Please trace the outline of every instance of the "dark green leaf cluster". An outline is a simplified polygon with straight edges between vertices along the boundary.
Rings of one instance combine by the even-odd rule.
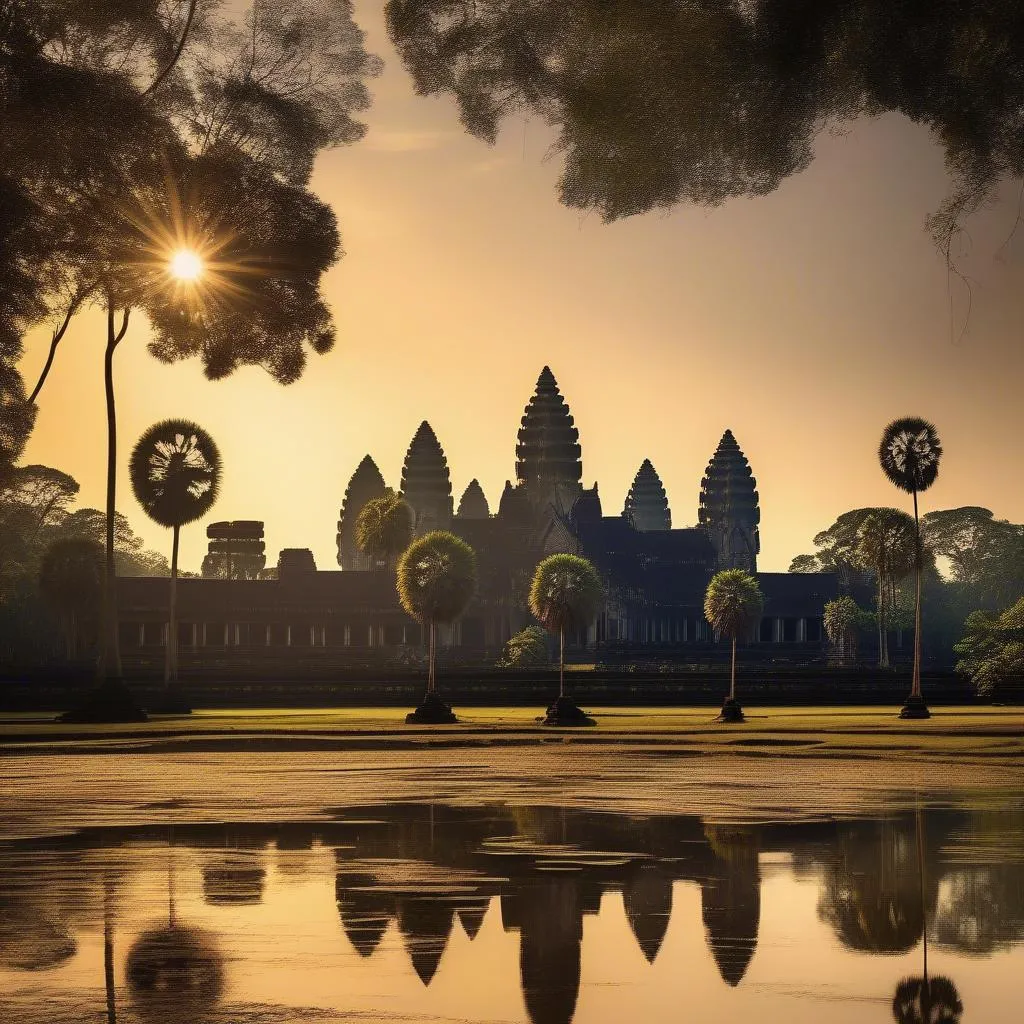
[[[82,539],[102,544],[105,538],[106,518],[102,511],[88,508],[70,510],[80,487],[72,477],[51,467],[32,465],[15,468],[0,487],[0,604],[20,588],[37,589],[40,567],[46,550],[54,543],[65,540]],[[115,518],[115,562],[121,575],[166,575],[169,571],[166,557],[144,548],[143,541],[134,533],[125,517],[119,513]]]
[[[869,624],[868,613],[863,610],[852,597],[846,595],[824,603],[824,622],[825,634],[832,643],[841,643]]]
[[[705,594],[704,611],[705,617],[715,631],[737,640],[760,620],[764,603],[764,599],[756,578],[743,569],[727,569],[717,573],[710,582]]]
[[[445,531],[433,531],[414,541],[400,556],[397,567],[396,585],[401,605],[408,614],[422,624],[452,622],[462,614],[475,592],[477,579],[477,560],[474,550],[457,536]]]
[[[406,501],[391,488],[387,488],[383,496],[368,501],[361,509],[356,520],[355,537],[359,549],[370,554],[379,562],[388,562],[404,551],[411,541],[413,530],[413,511]]]
[[[572,554],[552,554],[538,564],[531,585],[528,600],[530,611],[548,630],[555,632],[587,626],[599,610],[604,593],[602,580],[593,564],[586,559]]]
[[[497,663],[498,667],[507,668],[524,668],[545,665],[549,662],[547,637],[542,627],[529,626],[510,637],[506,643],[502,658]]]
[[[475,136],[493,143],[503,120],[513,114],[533,115],[557,131],[556,148],[566,156],[559,194],[567,206],[597,210],[607,221],[687,201],[712,206],[734,196],[765,194],[811,162],[815,138],[824,126],[848,123],[859,115],[898,112],[930,129],[944,150],[954,180],[953,193],[931,222],[938,239],[948,239],[965,213],[977,208],[1005,175],[1019,176],[1024,168],[1024,12],[1017,0],[967,4],[957,0],[895,4],[871,0],[824,0],[805,4],[786,0],[546,0],[525,4],[493,0],[388,0],[388,31],[421,94],[449,94],[458,104],[463,124]]]
[[[961,656],[956,669],[971,678],[981,695],[990,697],[996,695],[1001,685],[1012,682],[1018,684],[1024,681],[1024,596],[1000,614],[985,611],[974,611],[966,619],[964,636],[953,649]]]
[[[41,595],[53,607],[62,611],[87,612],[98,607],[102,589],[105,556],[103,546],[96,540],[86,537],[71,537],[54,541],[46,550],[42,559],[39,576],[39,587]]]
[[[254,4],[240,22],[231,19],[235,9],[205,0],[99,0],[82,5],[12,1],[0,15],[0,278],[0,364],[13,372],[26,327],[52,316],[57,324],[87,302],[144,308],[154,327],[153,352],[166,361],[200,355],[210,378],[222,377],[239,365],[260,365],[282,382],[294,381],[302,371],[306,346],[323,353],[333,343],[333,326],[319,290],[321,276],[340,254],[334,215],[307,190],[313,161],[323,147],[355,141],[364,130],[352,117],[369,103],[364,80],[379,72],[380,62],[366,53],[349,3],[325,5],[315,0],[288,0]],[[20,379],[0,371],[0,469],[16,460],[32,422]],[[183,290],[165,271],[171,250],[182,247],[200,249],[207,267],[202,286]]]

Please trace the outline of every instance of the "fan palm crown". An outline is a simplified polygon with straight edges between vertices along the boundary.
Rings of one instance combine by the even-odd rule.
[[[733,639],[737,638],[759,620],[763,607],[763,596],[756,579],[743,569],[728,569],[715,574],[706,591],[704,607],[705,617],[716,631]]]
[[[199,425],[184,419],[169,419],[153,425],[141,437],[133,450],[129,465],[130,478],[136,497],[150,518],[166,527],[181,526],[201,518],[212,506],[216,498],[220,480],[220,455],[212,437]]]
[[[926,490],[936,480],[940,459],[943,453],[935,426],[926,420],[915,417],[905,417],[893,421],[885,428],[879,448],[879,458],[883,471],[893,484],[908,493],[916,493]]]
[[[589,624],[599,607],[603,594],[603,586],[598,572],[588,560],[572,554],[554,554],[540,562],[535,572],[529,594],[529,609],[545,627],[553,632],[576,628]]]
[[[388,562],[402,552],[410,543],[413,532],[413,511],[410,505],[390,487],[384,495],[368,501],[359,512],[356,522],[355,535],[357,546],[379,562]]]
[[[432,531],[414,542],[401,554],[397,569],[397,587],[401,606],[413,618],[423,624],[451,622],[462,613],[475,591],[477,576],[476,556],[472,548],[458,537],[446,531]]]

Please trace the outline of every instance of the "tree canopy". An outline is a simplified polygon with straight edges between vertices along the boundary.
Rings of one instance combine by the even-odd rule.
[[[560,553],[548,556],[538,564],[531,584],[528,601],[531,612],[547,629],[557,633],[567,629],[580,628],[589,624],[600,606],[604,591],[600,576],[591,562],[576,555]]]
[[[387,488],[384,495],[366,502],[357,516],[355,531],[356,542],[360,550],[368,553],[378,562],[389,562],[403,551],[411,542],[413,531],[413,510],[405,500],[391,488]]]
[[[997,693],[1001,685],[1024,679],[1024,596],[1000,614],[980,610],[973,612],[967,617],[964,636],[954,649],[961,657],[956,669],[971,678],[981,695],[991,697]]]
[[[476,556],[472,548],[458,537],[446,531],[433,531],[414,541],[402,554],[397,565],[397,588],[402,607],[411,617],[424,624],[452,622],[464,611],[475,591],[477,576]]]
[[[254,4],[239,18],[214,0],[104,0],[88,4],[40,4],[15,1],[0,20],[1,104],[5,128],[0,144],[0,273],[6,285],[0,300],[0,460],[16,460],[34,415],[15,367],[25,329],[50,317],[55,324],[54,349],[69,317],[87,301],[145,309],[153,328],[152,352],[166,361],[200,355],[208,377],[220,377],[242,364],[259,364],[285,383],[301,374],[307,345],[319,353],[334,340],[330,316],[319,292],[320,277],[340,253],[334,214],[307,190],[314,158],[323,147],[354,142],[365,130],[353,117],[370,102],[364,81],[379,72],[379,61],[366,53],[349,3],[326,5],[309,0]],[[201,292],[187,292],[169,281],[165,268],[171,250],[186,246],[199,251],[207,267]]]
[[[714,630],[736,640],[759,621],[763,610],[764,598],[757,581],[751,574],[741,569],[727,569],[719,572],[710,581],[705,595],[704,614]]]
[[[558,192],[565,206],[596,210],[608,221],[684,202],[712,206],[734,196],[766,194],[811,162],[816,135],[861,116],[897,112],[930,129],[943,151],[953,179],[952,192],[931,219],[930,228],[946,254],[964,217],[981,205],[1005,176],[1020,176],[1024,168],[1024,13],[1016,0],[969,4],[954,0],[892,4],[886,0],[622,0],[551,0],[519,5],[493,0],[388,0],[388,30],[421,95],[448,95],[457,102],[464,127],[478,138],[493,143],[504,120],[515,114],[537,117],[556,131],[555,150],[565,156]]]

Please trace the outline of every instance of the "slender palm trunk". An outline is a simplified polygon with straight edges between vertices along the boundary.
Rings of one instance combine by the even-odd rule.
[[[116,347],[127,329],[128,313],[126,309],[120,330],[115,332],[115,312],[113,299],[108,297],[107,320],[107,342],[104,361],[104,375],[108,442],[107,453],[106,524],[106,542],[99,671],[101,682],[119,682],[123,674],[119,646],[116,589],[116,572],[114,556],[114,535],[116,504],[117,433],[116,428],[116,412],[113,377],[113,358]]]
[[[915,567],[916,581],[914,653],[912,685],[911,696],[921,698],[921,598],[923,553],[922,549],[918,510],[917,490],[913,491],[916,547]]]
[[[165,687],[169,689],[177,683],[178,628],[177,623],[177,597],[176,588],[177,580],[180,525],[174,524],[173,531],[169,604],[169,620],[165,662]]]
[[[879,666],[885,668],[889,667],[889,661],[887,643],[886,612],[886,603],[883,571],[881,566],[878,566],[878,597],[877,602],[878,612],[877,616],[878,622]]]
[[[428,683],[427,691],[430,695],[435,692],[435,663],[436,641],[436,624],[432,620],[429,625],[429,643],[428,666]]]
[[[737,639],[733,635],[732,642],[731,677],[729,699],[734,702],[735,699],[736,660],[737,643]]]
[[[564,674],[565,652],[565,632],[564,626],[560,628],[560,683],[559,698],[565,697]]]
[[[108,1024],[116,1024],[116,1013],[114,965],[113,930],[113,912],[110,906],[110,882],[105,877],[104,882],[104,939],[103,943],[104,973]]]
[[[920,896],[922,903],[923,935],[923,969],[924,989],[926,996],[930,1000],[928,973],[928,925],[926,895],[926,886],[924,848],[924,827],[922,813],[918,797],[915,817],[920,887]],[[931,1018],[923,1018],[927,1021]]]

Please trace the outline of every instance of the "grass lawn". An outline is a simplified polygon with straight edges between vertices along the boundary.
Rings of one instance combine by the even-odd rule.
[[[564,742],[589,746],[632,745],[646,749],[669,749],[689,753],[728,753],[798,757],[872,757],[909,756],[1024,764],[1024,708],[978,707],[933,708],[933,717],[924,721],[900,721],[895,707],[748,707],[746,724],[726,726],[714,722],[714,708],[586,708],[597,720],[596,728],[551,730],[538,723],[539,707],[498,707],[456,708],[461,722],[450,726],[406,726],[406,707],[381,708],[200,710],[189,716],[154,716],[148,723],[117,725],[58,724],[53,715],[32,712],[0,716],[0,753],[82,750],[127,746],[133,749],[197,746],[206,749],[276,747],[401,748],[431,746],[489,746]]]

